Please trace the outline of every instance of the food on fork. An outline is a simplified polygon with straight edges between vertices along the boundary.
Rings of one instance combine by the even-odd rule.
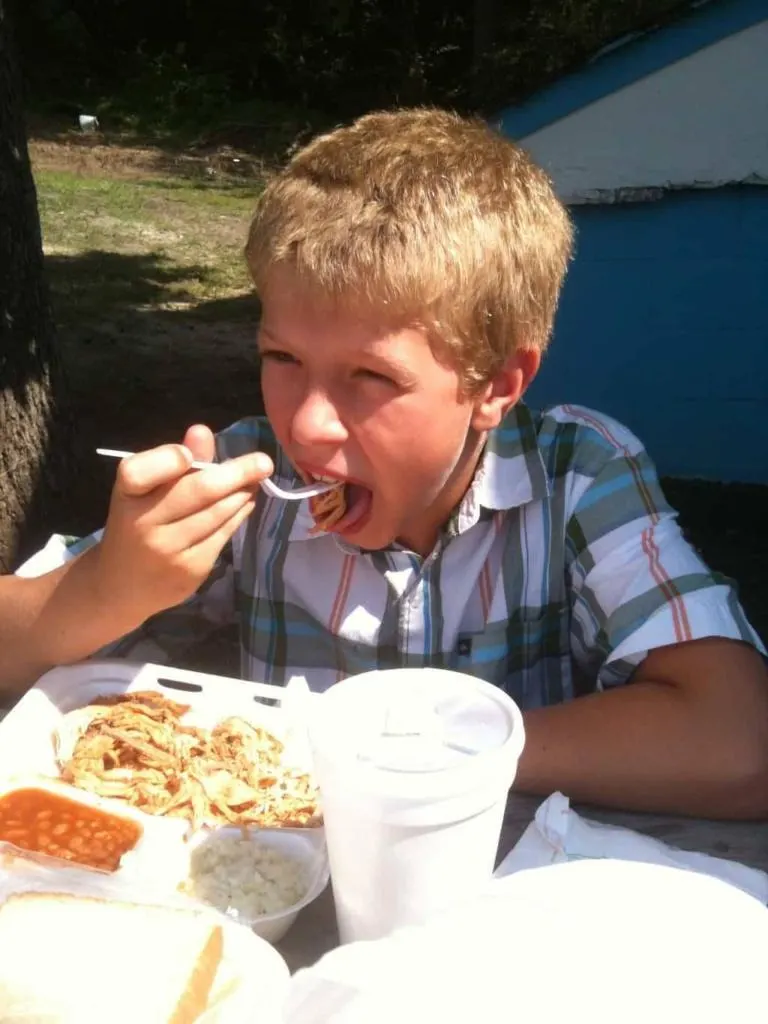
[[[311,513],[315,521],[315,531],[327,532],[343,518],[347,510],[345,486],[341,481],[336,487],[331,490],[310,499],[309,504]]]
[[[49,1021],[59,1024],[193,1024],[206,1009],[222,959],[223,935],[221,926],[194,911],[49,892],[27,892],[10,895],[0,908],[0,1021]]]
[[[71,798],[47,783],[40,786],[24,785],[8,790],[0,796],[0,840],[29,853],[50,856],[107,872],[116,872],[124,854],[135,848],[144,831],[139,824],[124,815],[112,813]]]
[[[372,492],[366,485],[351,479],[337,482],[337,486],[319,496],[311,498],[309,502],[310,511],[315,521],[313,533],[332,531],[342,533],[352,530],[359,526],[371,509],[372,501]],[[320,476],[313,479],[326,483],[330,482],[328,477]]]
[[[283,744],[265,729],[238,717],[225,718],[208,731],[182,722],[190,706],[174,702],[151,690],[97,698],[88,706],[65,715],[54,739],[62,780],[100,796],[116,798],[150,814],[186,818],[196,828],[206,824],[257,825],[263,827],[306,827],[320,824],[317,790],[309,775],[282,763]]]

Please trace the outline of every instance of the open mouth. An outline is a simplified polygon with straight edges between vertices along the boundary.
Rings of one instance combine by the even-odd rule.
[[[306,473],[310,480],[337,484],[334,488],[321,495],[311,498],[309,502],[310,511],[315,521],[314,532],[330,532],[343,533],[357,526],[370,509],[372,501],[372,492],[364,485],[345,481],[335,477]]]

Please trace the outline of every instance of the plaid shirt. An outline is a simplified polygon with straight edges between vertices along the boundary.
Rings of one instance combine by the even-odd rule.
[[[624,683],[651,649],[695,638],[718,636],[744,640],[762,649],[728,580],[709,570],[683,537],[644,448],[626,428],[590,410],[564,405],[537,414],[519,404],[490,436],[474,482],[426,559],[397,545],[382,551],[365,552],[330,534],[313,534],[308,502],[282,502],[260,492],[255,512],[238,532],[206,584],[190,601],[148,621],[143,628],[107,650],[112,653],[150,660],[178,660],[190,636],[199,636],[202,620],[216,626],[238,623],[243,677],[284,685],[294,675],[305,677],[313,689],[323,690],[349,674],[400,666],[440,666],[476,675],[504,688],[524,709],[567,700],[580,693]],[[246,418],[217,436],[219,460],[260,449],[275,461],[277,483],[289,487],[301,484],[264,418]]]

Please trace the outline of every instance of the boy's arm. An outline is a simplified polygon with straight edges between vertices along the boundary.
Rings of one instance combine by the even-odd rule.
[[[125,459],[119,467],[102,542],[67,564],[39,578],[0,577],[0,691],[19,694],[51,666],[84,658],[130,631],[155,614],[180,604],[193,594],[210,573],[222,549],[254,508],[254,491],[261,479],[273,472],[272,462],[261,453],[249,453],[203,472],[188,473],[191,458],[212,458],[214,437],[205,427],[188,430],[184,447],[168,445]]]
[[[19,693],[51,666],[87,656],[100,645],[101,623],[97,617],[83,614],[77,607],[86,608],[90,603],[83,597],[91,587],[93,552],[89,551],[78,558],[42,576],[31,578],[0,576],[0,690],[3,695]]]
[[[652,650],[634,673],[630,684],[583,697],[566,704],[531,710],[524,715],[527,739],[514,788],[546,796],[558,789],[574,800],[635,810],[719,818],[764,818],[768,816],[768,673],[759,652],[742,642],[715,637]]]
[[[768,816],[768,673],[758,648],[761,642],[747,620],[729,581],[710,570],[683,536],[662,491],[654,467],[639,441],[626,429],[603,417],[601,430],[593,430],[594,416],[584,416],[570,447],[570,471],[562,493],[569,509],[566,530],[566,582],[570,598],[571,652],[580,673],[596,682],[596,692],[561,705],[531,710],[525,715],[528,738],[516,787],[545,795],[559,789],[572,799],[639,810],[737,818]]]
[[[42,576],[31,578],[11,576],[0,577],[0,693],[4,695],[20,693],[51,667],[80,660],[139,625],[136,621],[121,616],[118,608],[100,600],[98,590],[97,550],[92,548],[73,560]]]

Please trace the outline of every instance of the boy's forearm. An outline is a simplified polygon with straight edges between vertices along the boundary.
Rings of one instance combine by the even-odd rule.
[[[71,663],[89,656],[101,647],[123,635],[139,624],[126,609],[119,610],[116,602],[107,601],[99,591],[96,579],[97,548],[93,548],[71,562],[43,576],[32,578],[0,576],[0,695],[20,694],[46,671],[55,665]]]
[[[734,819],[765,818],[768,814],[768,746],[762,754],[755,737],[767,730],[754,716],[740,724],[726,714],[719,722],[706,706],[697,706],[688,693],[668,684],[642,681],[614,690],[579,698],[567,704],[532,710],[525,714],[527,740],[514,789],[546,796],[558,789],[575,801],[639,811]],[[739,730],[743,727],[746,738],[742,744]]]

